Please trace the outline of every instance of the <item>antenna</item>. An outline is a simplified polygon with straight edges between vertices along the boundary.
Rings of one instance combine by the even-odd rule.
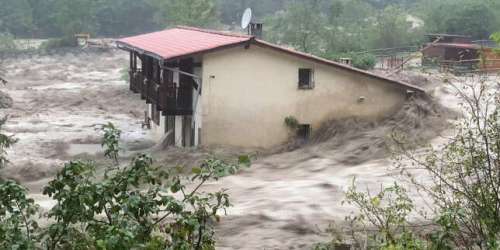
[[[247,8],[244,12],[242,17],[241,24],[241,28],[243,29],[247,29],[252,20],[252,12],[251,8]]]

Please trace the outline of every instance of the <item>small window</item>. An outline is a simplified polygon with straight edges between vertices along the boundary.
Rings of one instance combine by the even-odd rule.
[[[299,84],[299,89],[310,89],[314,88],[313,70],[309,68],[300,68],[298,72],[299,81],[298,86]]]
[[[299,124],[298,126],[297,133],[297,137],[299,140],[308,141],[311,135],[311,128],[310,124]]]

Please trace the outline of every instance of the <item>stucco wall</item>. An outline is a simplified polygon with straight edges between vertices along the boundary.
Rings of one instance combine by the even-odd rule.
[[[248,147],[270,147],[285,142],[290,135],[289,129],[284,125],[284,118],[290,115],[296,117],[300,123],[312,125],[313,133],[324,121],[334,118],[342,118],[356,116],[374,119],[379,118],[392,112],[404,102],[406,91],[393,84],[348,71],[317,63],[270,49],[253,45],[248,49],[238,47],[204,55],[203,61],[203,125],[201,133],[202,145],[226,145]],[[311,90],[298,89],[298,68],[313,68],[314,72],[315,88]],[[359,97],[365,97],[364,102],[359,102]]]

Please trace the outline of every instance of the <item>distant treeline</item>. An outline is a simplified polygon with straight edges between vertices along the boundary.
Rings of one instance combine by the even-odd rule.
[[[233,29],[237,28],[243,10],[247,7],[253,8],[256,19],[265,23],[265,38],[274,42],[290,45],[300,50],[331,57],[344,53],[382,47],[399,47],[419,44],[425,32],[451,33],[469,35],[479,39],[485,39],[500,27],[500,1],[492,0],[310,0],[0,0],[0,33],[9,33],[18,38],[39,38],[71,36],[76,33],[89,33],[95,36],[117,37],[142,33],[180,24],[212,28]]]

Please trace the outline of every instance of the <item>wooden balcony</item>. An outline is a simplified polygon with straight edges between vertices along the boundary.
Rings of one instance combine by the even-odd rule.
[[[143,76],[141,71],[135,71],[137,72],[129,71],[130,82],[130,90],[135,93],[140,93],[142,87],[140,83],[144,82],[143,81]]]
[[[159,89],[159,85],[151,80],[147,79],[146,78],[145,85],[145,91],[146,101],[149,105],[149,103],[158,104],[158,97]]]
[[[146,100],[147,103],[155,104],[161,112],[162,110],[164,115],[193,115],[193,86],[187,86],[177,87],[177,83],[166,83],[160,85],[144,77],[141,71],[137,71],[135,72],[130,72],[130,90],[135,93],[140,93],[142,99]]]
[[[193,113],[192,91],[189,91],[182,88],[176,87],[172,87],[172,85],[162,85],[159,89],[158,101],[158,105],[163,112],[167,115],[192,115]]]

